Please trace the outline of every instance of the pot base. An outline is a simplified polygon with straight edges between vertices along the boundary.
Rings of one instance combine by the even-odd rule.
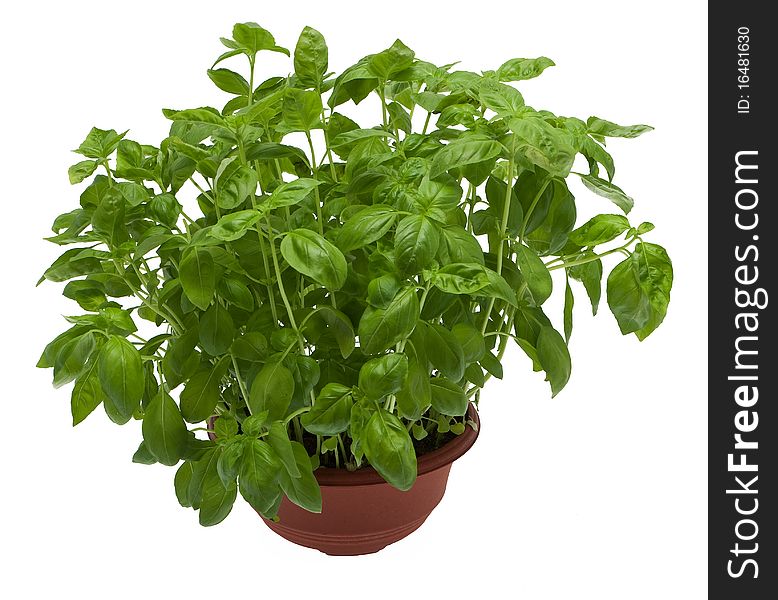
[[[373,553],[407,536],[420,527],[443,497],[450,469],[450,464],[439,469],[419,476],[411,489],[403,493],[385,483],[353,486],[329,486],[321,483],[322,499],[322,513],[311,513],[284,499],[279,509],[277,522],[263,519],[271,530],[293,543],[318,550],[330,555],[357,555]]]

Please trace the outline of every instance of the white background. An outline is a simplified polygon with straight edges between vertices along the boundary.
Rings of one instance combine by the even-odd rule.
[[[134,2],[23,2],[3,9],[0,37],[3,58],[2,129],[2,332],[3,418],[0,508],[3,595],[14,600],[58,596],[83,598],[258,597],[272,593],[291,598],[344,596],[425,598],[518,597],[533,599],[698,599],[706,593],[706,290],[707,8],[704,2],[502,2],[344,2]],[[77,305],[61,297],[59,284],[33,285],[60,249],[41,240],[55,215],[75,208],[79,191],[69,186],[65,169],[79,158],[71,153],[92,126],[130,130],[132,139],[157,144],[169,127],[159,110],[225,102],[204,74],[236,21],[258,21],[291,49],[303,25],[316,26],[329,41],[331,69],[339,70],[401,38],[420,56],[438,64],[462,60],[461,69],[493,69],[510,57],[550,56],[559,65],[520,87],[529,105],[583,118],[593,114],[624,124],[651,123],[657,130],[637,139],[608,142],[617,164],[616,183],[636,198],[633,221],[650,220],[658,226],[648,239],[666,245],[674,261],[676,279],[670,311],[664,325],[644,343],[621,336],[606,306],[594,319],[579,288],[572,342],[573,378],[555,400],[519,350],[508,352],[505,381],[491,383],[481,400],[482,435],[474,448],[454,466],[446,497],[424,526],[412,536],[371,557],[333,558],[293,545],[271,534],[242,500],[222,525],[207,529],[198,526],[195,513],[179,507],[173,493],[171,468],[130,463],[141,434],[138,422],[121,428],[109,423],[100,409],[75,430],[70,426],[69,389],[52,390],[49,373],[33,367],[44,344],[66,326],[60,315],[79,313]],[[608,202],[575,187],[581,214],[614,210]],[[286,74],[292,66],[284,56],[268,54],[261,64],[267,74]],[[549,309],[559,325],[558,303]]]

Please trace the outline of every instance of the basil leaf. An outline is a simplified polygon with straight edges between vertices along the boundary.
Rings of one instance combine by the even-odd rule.
[[[268,410],[270,420],[281,420],[285,417],[291,401],[295,385],[291,372],[279,362],[268,362],[259,372],[251,385],[247,402],[252,414],[256,414]]]
[[[328,50],[325,40],[321,33],[314,29],[306,26],[301,33],[294,51],[294,69],[298,79],[303,86],[320,89],[328,66]]]
[[[353,400],[350,388],[337,383],[329,383],[321,389],[310,411],[301,415],[301,423],[306,430],[316,435],[333,436],[346,430],[349,424]]]
[[[359,388],[369,399],[378,400],[388,395],[398,392],[402,387],[408,373],[408,357],[401,353],[392,353],[367,361],[361,368],[359,374]]]
[[[376,354],[382,352],[410,334],[413,330],[419,317],[419,302],[414,288],[405,288],[396,295],[386,309],[369,307],[364,312],[359,322],[358,333],[362,352],[366,354]]]
[[[430,378],[432,407],[440,413],[449,416],[461,416],[466,413],[468,405],[468,401],[463,389],[460,386],[443,376]]]
[[[280,247],[284,259],[297,271],[313,279],[332,291],[340,289],[345,282],[347,274],[347,264],[342,252],[331,243],[315,232],[305,229],[296,229],[285,236]]]
[[[194,247],[185,252],[180,264],[180,279],[183,290],[189,300],[196,306],[202,310],[206,310],[210,304],[215,294],[216,280],[214,260],[210,252],[202,248]]]
[[[144,391],[144,376],[141,356],[135,347],[124,338],[112,334],[103,346],[98,356],[98,377],[102,388],[105,393],[104,403],[110,418],[119,424],[126,423],[138,408]]]
[[[143,439],[146,447],[156,460],[163,464],[170,466],[175,465],[185,453],[188,441],[188,430],[177,405],[170,395],[161,389],[146,408],[142,424]]]
[[[208,365],[193,375],[186,384],[180,396],[181,412],[186,422],[197,423],[207,420],[213,414],[220,397],[220,390],[221,380],[226,373],[228,366],[228,358],[224,357],[214,366]]]
[[[416,456],[410,436],[400,420],[393,414],[383,409],[377,409],[368,421],[362,434],[362,445],[366,456],[370,463],[381,475],[391,485],[403,491],[410,489],[416,479],[417,471]]]

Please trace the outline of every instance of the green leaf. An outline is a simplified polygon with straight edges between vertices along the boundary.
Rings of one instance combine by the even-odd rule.
[[[594,246],[611,241],[630,228],[629,222],[624,216],[620,215],[601,214],[592,218],[583,225],[570,233],[569,240],[581,247],[590,246]]]
[[[222,482],[225,487],[235,484],[239,471],[245,445],[239,440],[228,440],[224,446],[217,463],[217,471]]]
[[[210,304],[215,294],[216,280],[214,260],[210,252],[203,248],[195,247],[187,250],[184,254],[180,264],[180,271],[179,276],[183,290],[189,300],[196,306],[202,310],[206,310]]]
[[[427,216],[446,224],[450,212],[458,206],[462,197],[462,189],[456,180],[432,180],[425,178],[419,187],[414,202],[415,207]]]
[[[199,339],[201,347],[209,354],[213,356],[219,356],[225,353],[230,347],[235,336],[235,327],[230,312],[217,301],[205,311],[200,319],[199,334]]]
[[[481,330],[468,323],[464,322],[459,322],[453,326],[451,332],[454,336],[462,349],[465,363],[467,364],[481,360],[486,352],[485,342]]]
[[[415,53],[398,39],[397,39],[390,48],[371,56],[367,63],[367,67],[371,74],[377,78],[385,81],[409,67],[413,62]]]
[[[455,383],[443,376],[430,378],[432,407],[440,413],[449,416],[461,416],[466,413],[468,405],[468,401],[463,389]]]
[[[194,463],[191,461],[184,461],[177,470],[174,479],[174,487],[176,496],[179,503],[182,507],[191,507],[192,504],[189,498],[189,488],[194,470]]]
[[[266,337],[261,332],[247,332],[236,339],[233,343],[231,351],[237,358],[253,362],[261,362],[267,357],[268,345]]]
[[[498,379],[502,379],[504,374],[502,365],[496,357],[492,353],[487,351],[479,361],[479,365],[492,375]]]
[[[271,421],[285,419],[294,391],[294,379],[290,371],[279,362],[268,362],[259,372],[251,385],[249,393],[248,405],[252,414],[256,414],[267,410]]]
[[[321,126],[322,103],[320,94],[315,91],[302,90],[293,88],[288,88],[285,92],[283,103],[282,112],[283,123],[289,131],[298,131],[307,132]]]
[[[589,133],[601,136],[612,137],[635,138],[646,132],[653,130],[653,127],[646,125],[641,125],[621,126],[611,122],[595,117],[590,117],[587,121],[587,126]]]
[[[486,79],[481,84],[479,91],[479,97],[481,102],[485,107],[490,109],[500,116],[513,116],[519,113],[524,107],[524,100],[520,92],[511,86],[491,80]]]
[[[135,347],[123,337],[112,335],[103,346],[98,356],[98,375],[101,386],[105,394],[104,403],[110,417],[120,424],[126,423],[138,408],[144,391],[144,376],[141,356]]]
[[[217,110],[210,107],[203,107],[201,108],[179,110],[167,109],[163,109],[163,115],[167,118],[174,121],[181,121],[191,123],[214,125],[228,130],[226,121]]]
[[[441,264],[456,263],[476,263],[483,264],[484,260],[483,251],[477,239],[468,231],[457,225],[451,225],[440,228],[440,243],[438,249],[438,256]]]
[[[200,502],[199,515],[199,523],[203,526],[212,526],[217,524],[224,520],[230,513],[237,495],[237,486],[233,483],[226,487],[215,469],[209,469],[204,476],[202,486],[202,498]]]
[[[287,430],[287,425],[280,421],[276,421],[271,424],[268,435],[266,439],[284,467],[286,473],[293,478],[297,478],[301,476],[294,454]]]
[[[223,209],[231,210],[239,206],[245,202],[247,198],[253,197],[256,191],[258,180],[257,172],[247,166],[241,165],[236,168],[227,178],[217,176],[215,195],[218,206]]]
[[[423,352],[431,363],[443,374],[455,381],[459,381],[463,376],[465,367],[464,352],[457,339],[451,331],[442,325],[420,321],[416,328],[420,336],[420,340],[423,344]]]
[[[553,327],[543,326],[540,330],[537,342],[537,353],[540,364],[545,372],[552,389],[552,397],[564,388],[569,379],[571,370],[571,360],[567,346],[563,338]]]
[[[525,80],[537,77],[547,68],[556,64],[550,59],[542,56],[534,59],[517,58],[511,59],[502,64],[497,70],[496,74],[499,81],[518,81]]]
[[[144,442],[148,450],[160,463],[170,466],[175,465],[184,454],[187,448],[189,434],[188,430],[177,405],[170,395],[161,389],[146,408],[142,424],[142,430]]]
[[[337,383],[328,383],[322,389],[316,398],[310,411],[301,415],[301,423],[306,430],[316,435],[332,436],[347,430],[349,424],[353,402],[351,388]]]
[[[615,204],[626,214],[630,212],[634,205],[634,200],[625,194],[621,189],[609,182],[593,175],[580,175],[585,186],[591,191],[598,195],[606,198],[610,200]]]
[[[144,202],[148,201],[150,197],[149,191],[143,186],[137,183],[131,182],[118,182],[115,186],[127,203],[132,207],[138,206]]]
[[[351,216],[340,230],[336,241],[338,246],[343,252],[347,252],[364,247],[380,239],[386,235],[394,224],[398,214],[396,208],[386,205],[378,204],[363,209]]]
[[[194,374],[187,382],[180,396],[181,412],[185,420],[192,423],[198,423],[206,420],[213,414],[220,398],[220,388],[221,380],[227,372],[229,358],[225,357],[214,366],[206,363],[203,369]]]
[[[96,347],[96,341],[93,332],[88,332],[71,340],[62,347],[57,356],[54,364],[53,383],[54,387],[58,388],[76,379],[86,369],[86,364]]]
[[[566,278],[566,283],[564,303],[563,314],[564,328],[565,342],[569,344],[573,326],[573,318],[574,296],[570,285],[569,278]]]
[[[489,206],[489,213],[494,216],[498,223],[503,219],[506,196],[507,194],[507,184],[503,181],[491,175],[487,181],[485,191]],[[510,205],[508,208],[508,218],[506,222],[506,231],[515,236],[519,235],[524,217],[522,205],[514,187],[511,191],[510,198]],[[517,183],[516,187],[520,187]]]
[[[81,161],[69,167],[68,172],[69,180],[71,184],[76,184],[81,182],[86,178],[92,175],[99,165],[99,161],[95,160],[84,160],[86,161]]]
[[[207,73],[209,77],[218,88],[228,93],[247,96],[249,92],[249,84],[241,75],[228,69],[220,68],[222,69],[209,69]]]
[[[574,265],[568,269],[568,273],[572,278],[582,282],[592,305],[592,313],[596,316],[601,296],[601,284],[603,272],[602,263],[600,259],[596,259],[579,265]],[[593,253],[585,253],[581,256],[591,258],[595,256]]]
[[[320,89],[323,82],[323,78],[328,69],[328,49],[324,37],[316,29],[306,26],[301,33],[294,51],[294,69],[298,79],[303,86]]]
[[[210,231],[211,236],[224,241],[233,241],[242,237],[261,217],[261,213],[256,210],[251,209],[228,214],[222,217]]]
[[[142,441],[136,451],[133,455],[132,460],[133,463],[150,465],[158,462],[148,449],[147,445]]]
[[[426,368],[422,367],[416,359],[409,362],[408,374],[402,388],[396,393],[398,412],[403,418],[413,421],[420,419],[430,406],[432,401],[430,381],[429,374]]]
[[[240,280],[230,277],[221,278],[218,285],[220,295],[231,304],[245,311],[253,311],[254,307],[254,299],[252,294],[248,287]]]
[[[236,419],[231,415],[227,414],[223,414],[216,419],[215,420],[213,426],[217,439],[228,439],[238,434],[238,424]]]
[[[327,325],[328,329],[332,334],[344,359],[349,357],[355,348],[355,334],[352,323],[349,317],[343,313],[326,305],[319,307],[319,313]]]
[[[308,229],[296,229],[285,236],[280,247],[284,259],[297,271],[307,276],[333,291],[341,288],[345,282],[347,274],[347,265],[344,257],[340,250],[320,235]]]
[[[277,46],[274,38],[272,34],[254,22],[236,23],[233,28],[233,37],[239,46],[244,49],[251,55],[263,50],[283,53],[289,56],[289,51],[284,48]]]
[[[384,479],[393,486],[403,491],[410,489],[416,479],[417,471],[417,464],[416,457],[410,436],[401,421],[394,415],[383,409],[378,409],[371,416],[362,434],[362,445],[366,456],[369,462]]]
[[[164,193],[153,197],[149,203],[149,207],[153,216],[157,221],[170,228],[175,227],[181,212],[182,207],[173,194],[168,193]],[[145,251],[136,254],[139,255],[145,254]]]
[[[287,206],[292,206],[300,203],[312,192],[314,188],[323,183],[314,179],[306,178],[299,178],[291,182],[281,184],[276,188],[266,202],[262,204],[260,208],[265,211]]]
[[[553,284],[552,279],[547,267],[535,252],[523,245],[517,245],[514,249],[516,253],[516,263],[527,285],[527,289],[535,305],[539,306],[545,302],[551,294]]]
[[[429,265],[434,258],[440,242],[438,227],[429,219],[422,215],[410,215],[399,221],[395,234],[395,259],[398,267],[406,272],[417,272]]]
[[[431,281],[433,285],[442,291],[452,294],[468,294],[472,295],[488,286],[490,281],[485,268],[483,265],[476,263],[465,264],[461,263],[454,263],[446,265],[433,274]]]
[[[396,295],[386,309],[368,307],[364,312],[359,322],[358,331],[361,349],[364,354],[376,354],[382,352],[409,335],[413,330],[419,317],[419,302],[414,288],[405,288]]]
[[[408,374],[408,359],[406,355],[395,352],[367,361],[360,369],[358,383],[359,387],[369,399],[378,400],[390,394],[394,394],[401,389]]]
[[[253,439],[246,442],[241,462],[239,478],[241,493],[253,508],[263,514],[270,512],[274,507],[280,494],[276,480],[281,471],[281,465],[271,446],[262,440]]]
[[[613,269],[607,279],[607,302],[617,321],[622,334],[636,332],[647,326],[651,318],[651,306],[650,301],[641,284],[640,277],[640,268],[637,255],[633,253]]]
[[[98,360],[92,359],[87,364],[85,368],[78,376],[75,381],[71,396],[71,410],[73,422],[73,426],[77,425],[93,412],[98,405],[104,400],[105,395],[101,387],[98,375]]]
[[[509,123],[510,129],[514,132],[517,140],[516,148],[523,158],[547,171],[553,176],[564,178],[570,173],[576,153],[572,139],[568,133],[561,129],[555,127],[543,119],[536,117],[510,118]]]
[[[95,256],[84,254],[85,248],[72,248],[60,255],[44,273],[38,283],[47,280],[57,282],[67,281],[72,278],[102,271],[102,261]]]
[[[88,158],[97,159],[101,161],[106,159],[110,156],[127,133],[126,131],[120,134],[113,130],[102,130],[93,126],[86,138],[74,152],[82,155]]]
[[[655,244],[641,243],[636,245],[633,256],[636,256],[638,275],[641,287],[648,298],[650,307],[649,319],[644,326],[634,332],[641,342],[661,324],[665,317],[670,300],[670,296],[673,280],[673,270],[671,261],[665,249]]]
[[[126,202],[116,187],[106,191],[99,204],[92,215],[92,230],[111,247],[118,247],[130,238],[125,224]]]
[[[367,290],[367,299],[369,304],[376,308],[387,308],[403,285],[395,274],[389,273],[373,279],[368,283]]]
[[[478,135],[467,135],[453,141],[442,148],[436,153],[430,169],[430,178],[435,179],[443,173],[454,168],[476,163],[480,163],[495,158],[501,154],[502,148],[500,144],[494,140]]]
[[[292,477],[290,472],[281,472],[279,482],[282,489],[289,499],[293,503],[310,512],[320,513],[322,509],[321,491],[313,472],[310,459],[303,445],[297,442],[291,442],[292,453],[299,473],[299,477]]]

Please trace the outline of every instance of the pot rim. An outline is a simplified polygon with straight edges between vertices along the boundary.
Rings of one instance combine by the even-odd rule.
[[[474,444],[480,432],[480,421],[477,409],[474,404],[470,402],[467,413],[468,418],[476,423],[478,430],[466,425],[464,432],[436,450],[424,454],[418,458],[417,467],[417,477],[432,472],[449,465],[466,453]],[[366,466],[354,471],[324,467],[318,468],[313,472],[320,486],[352,486],[375,485],[381,484],[390,485],[373,467]]]

